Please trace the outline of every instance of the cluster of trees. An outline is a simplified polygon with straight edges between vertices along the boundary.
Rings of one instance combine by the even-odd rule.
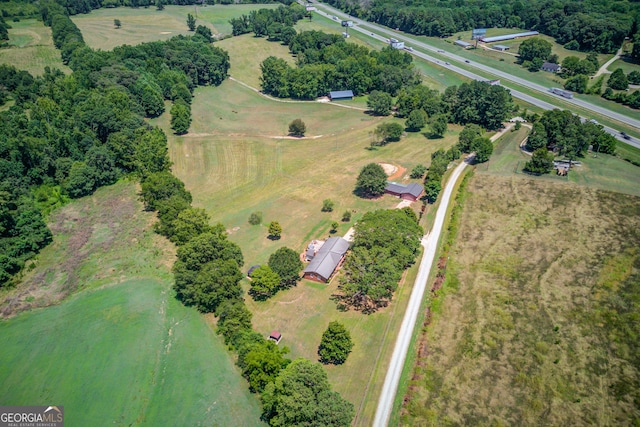
[[[420,240],[424,232],[419,225],[414,211],[410,208],[388,210],[378,210],[365,214],[355,226],[355,234],[351,251],[347,254],[343,268],[344,273],[341,278],[339,286],[340,293],[335,296],[342,306],[371,313],[382,307],[386,306],[391,299],[403,271],[414,262],[420,247]]]
[[[229,65],[227,53],[195,37],[179,37],[166,41],[119,47],[110,52],[92,50],[84,44],[81,33],[68,17],[64,8],[54,2],[42,2],[41,15],[45,23],[51,25],[54,40],[74,73],[70,75],[46,68],[43,76],[35,78],[28,73],[6,65],[0,65],[0,104],[10,98],[15,101],[11,108],[0,113],[0,254],[0,284],[5,284],[26,262],[52,239],[39,210],[64,203],[65,199],[85,196],[102,186],[113,183],[122,175],[131,174],[141,178],[144,182],[163,181],[170,167],[166,136],[161,130],[145,123],[144,118],[160,114],[164,109],[164,99],[170,99],[177,103],[190,103],[192,90],[198,85],[219,84],[226,76]],[[171,237],[177,215],[189,207],[190,196],[172,198],[160,206],[152,207],[159,210],[162,218],[157,229]]]
[[[288,289],[296,285],[300,278],[299,273],[303,266],[298,253],[291,249],[286,247],[282,247],[272,254],[269,259],[267,265],[263,265],[254,270],[251,274],[251,287],[249,293],[255,300],[265,300],[276,294],[279,290]]]
[[[587,121],[582,123],[579,117],[567,110],[554,109],[546,112],[533,124],[533,128],[526,144],[527,149],[534,152],[542,148],[556,152],[571,159],[583,156],[591,144],[594,151],[611,154],[615,153],[616,141],[615,137],[605,132],[601,125]]]
[[[382,166],[377,163],[370,163],[363,167],[356,181],[356,186],[354,192],[357,195],[361,197],[370,198],[377,197],[383,194],[386,186],[387,176]]]
[[[629,84],[640,84],[640,71],[633,71],[626,75],[622,69],[618,67],[609,77],[607,83],[607,89],[602,94],[603,98],[627,105],[632,108],[636,109],[640,109],[640,91],[635,91],[631,93],[621,92],[614,92],[614,90],[621,91],[625,91],[628,87]]]
[[[357,0],[327,0],[327,3],[341,9],[347,13],[413,34],[442,37],[446,37],[460,31],[466,31],[475,28],[525,28],[539,31],[554,38],[569,48],[606,53],[613,53],[619,48],[625,37],[633,35],[637,30],[639,6],[636,2],[602,2],[597,0],[548,2],[544,0],[535,0],[524,2],[520,0],[483,0],[472,2],[444,2],[437,0],[376,0],[365,2]]]
[[[445,152],[444,150],[440,149],[433,153],[431,157],[431,163],[424,180],[425,195],[424,196],[425,201],[434,204],[442,188],[442,178],[447,169],[450,162],[461,157],[460,151],[455,145]]]
[[[290,51],[297,56],[297,67],[293,67],[281,58],[269,57],[261,65],[261,82],[263,91],[277,97],[288,97],[304,99],[311,99],[325,95],[332,90],[351,90],[357,95],[377,90],[395,96],[401,88],[418,84],[421,78],[411,64],[412,58],[408,53],[387,47],[379,51],[371,51],[365,47],[345,42],[343,38],[337,35],[330,35],[316,31],[307,31],[294,36],[289,43]]]
[[[306,15],[306,8],[295,2],[290,2],[287,7],[281,6],[275,9],[261,9],[252,11],[247,15],[243,15],[237,18],[232,18],[229,22],[232,26],[232,35],[235,36],[253,32],[258,37],[262,37],[267,36],[270,41],[279,41],[285,44],[289,44],[292,38],[297,34],[293,26]]]
[[[544,62],[550,59],[558,59],[551,57],[552,44],[546,40],[538,37],[534,37],[524,40],[520,45],[518,53],[519,55],[519,60],[523,66],[531,71],[539,71]]]
[[[8,23],[7,24],[5,20],[0,14],[0,46],[2,46],[5,44],[4,41],[8,41],[9,39],[8,29],[12,28],[11,27]]]

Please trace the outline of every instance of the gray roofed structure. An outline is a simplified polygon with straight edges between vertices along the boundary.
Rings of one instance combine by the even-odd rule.
[[[541,68],[543,71],[556,72],[560,71],[562,67],[558,64],[548,62],[544,62]]]
[[[304,275],[314,276],[319,276],[326,281],[328,281],[344,257],[349,247],[349,243],[341,237],[330,237],[323,245],[310,263],[303,271]]]
[[[481,37],[480,40],[486,43],[496,42],[501,41],[509,40],[521,37],[525,37],[530,36],[537,35],[540,33],[537,31],[531,31],[527,32],[517,33],[499,36],[489,37]]]
[[[415,183],[411,183],[407,185],[397,183],[389,181],[385,187],[385,192],[391,193],[403,197],[401,196],[407,195],[411,196],[414,200],[418,198],[422,193],[423,189],[422,185]]]
[[[470,43],[466,42],[462,40],[457,40],[453,43],[456,45],[460,46],[464,48],[468,48],[474,46]]]
[[[355,96],[354,95],[352,90],[345,90],[341,91],[331,91],[329,92],[329,96],[331,100],[338,99],[351,99]]]

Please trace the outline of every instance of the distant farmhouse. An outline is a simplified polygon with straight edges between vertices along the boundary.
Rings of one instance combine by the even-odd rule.
[[[311,262],[303,271],[303,278],[322,283],[328,283],[336,271],[342,263],[349,247],[349,243],[341,237],[331,237],[325,241],[316,253],[312,254],[307,253],[307,259],[311,258]]]
[[[354,96],[353,91],[351,90],[345,90],[341,91],[330,91],[329,93],[329,97],[331,101],[340,100],[352,100]]]
[[[541,70],[549,72],[556,73],[560,71],[562,67],[558,64],[546,62],[542,64]]]
[[[385,193],[394,195],[403,199],[404,200],[416,201],[421,195],[423,191],[423,186],[416,183],[412,183],[405,185],[393,182],[388,182],[385,188]]]

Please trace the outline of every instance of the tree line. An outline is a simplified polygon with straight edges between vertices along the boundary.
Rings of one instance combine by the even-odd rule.
[[[374,0],[368,3],[356,0],[327,0],[327,3],[352,15],[413,34],[440,37],[447,37],[457,32],[470,30],[476,28],[523,28],[534,30],[553,37],[568,48],[603,53],[613,53],[621,46],[625,37],[631,37],[637,32],[640,6],[637,2],[603,2],[596,0],[575,1],[569,0],[550,2],[543,0],[535,0],[524,2],[520,0],[482,0],[474,2],[444,2],[436,0]]]
[[[71,198],[82,197],[129,174],[145,179],[154,174],[168,171],[170,166],[166,137],[162,131],[147,124],[142,118],[155,116],[164,112],[164,99],[190,104],[192,90],[199,85],[220,84],[226,76],[229,65],[227,53],[195,37],[177,37],[167,41],[120,47],[110,52],[95,51],[86,46],[79,31],[58,3],[44,1],[40,6],[43,21],[52,27],[54,42],[73,71],[70,76],[47,68],[43,76],[35,78],[28,73],[7,65],[0,65],[0,101],[15,100],[14,106],[0,113],[0,284],[7,284],[32,256],[52,240],[41,215]]]

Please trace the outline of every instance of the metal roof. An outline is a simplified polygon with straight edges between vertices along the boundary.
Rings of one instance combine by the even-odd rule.
[[[330,90],[329,95],[331,99],[343,98],[347,98],[349,97],[353,98],[354,95],[352,90],[344,90],[342,91],[331,91]]]
[[[419,197],[423,190],[422,185],[416,183],[412,183],[405,185],[393,182],[388,182],[385,187],[385,191],[386,191],[398,194],[409,194],[415,197],[415,198]]]
[[[523,37],[537,35],[540,33],[537,31],[530,31],[528,32],[516,33],[499,36],[489,37],[481,37],[480,40],[486,43],[496,42],[501,41],[508,40],[520,37]]]
[[[454,43],[454,44],[465,47],[469,47],[473,45],[472,44],[464,41],[462,40],[456,40]]]
[[[506,50],[510,49],[510,47],[509,46],[501,45],[496,45],[492,46],[493,49]]]
[[[337,267],[349,247],[349,243],[341,237],[330,237],[320,249],[316,255],[303,272],[306,273],[314,273],[326,279],[329,279]]]
[[[551,70],[557,71],[561,69],[561,66],[558,64],[546,62],[544,62],[541,68],[544,70],[550,69]]]

